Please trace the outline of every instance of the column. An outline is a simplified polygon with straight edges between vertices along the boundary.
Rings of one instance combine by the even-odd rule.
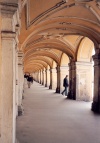
[[[61,74],[60,75],[60,80],[61,84],[60,87],[60,91],[63,91],[64,89],[63,84],[63,80],[67,74],[68,76],[68,80],[69,78],[69,66],[61,66],[60,69]]]
[[[45,87],[47,87],[47,79],[48,81],[47,76],[47,68],[45,71]]]
[[[39,84],[40,74],[39,76],[39,71],[37,72],[38,74],[38,82]]]
[[[50,84],[49,89],[52,89],[52,68],[50,68]]]
[[[74,99],[75,101],[76,97],[76,67],[75,62],[71,61],[69,64],[69,87],[68,98],[70,99]]]
[[[47,87],[49,87],[50,83],[50,69],[47,69]]]
[[[42,70],[42,85],[44,85],[44,70]]]
[[[92,106],[92,111],[97,112],[99,112],[100,114],[100,49],[99,49],[95,52],[97,53],[93,56],[94,64],[94,94]]]
[[[16,94],[16,116],[18,116],[18,48],[16,44],[16,51],[15,64],[16,62],[15,71],[16,71],[15,73],[16,75],[15,74],[16,84],[15,92]]]
[[[23,69],[23,63],[22,62],[23,54],[24,53],[20,52],[18,54],[18,92],[19,90],[18,95],[18,114],[19,116],[23,114],[23,107],[22,103],[23,91],[24,78]]]
[[[41,81],[40,70],[39,71],[39,83],[41,83]]]
[[[37,83],[38,81],[38,72],[35,72],[35,79]]]
[[[52,89],[56,90],[57,86],[57,73],[56,68],[53,68],[52,71]]]
[[[17,42],[16,38],[17,34],[16,32],[15,34],[15,25],[18,25],[15,15],[18,17],[15,12],[17,11],[17,4],[13,3],[13,1],[12,0],[12,5],[10,5],[6,3],[0,3],[1,13],[0,17],[1,23],[1,43],[2,49],[1,53],[2,57],[1,74],[1,81],[2,85],[1,90],[1,97],[2,102],[1,104],[2,108],[1,131],[1,143],[15,143],[16,133],[16,95],[15,90],[16,86],[15,71],[15,67],[16,63],[15,62],[15,58],[16,52],[15,54],[15,49]]]
[[[56,93],[60,93],[60,66],[58,64],[56,69],[57,71],[57,84]]]
[[[40,84],[42,84],[42,73],[40,69]]]
[[[45,67],[43,71],[44,76],[44,80],[43,84],[45,87],[46,81],[46,76]]]

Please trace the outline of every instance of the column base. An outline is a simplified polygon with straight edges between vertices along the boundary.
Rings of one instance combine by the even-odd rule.
[[[52,85],[51,86],[50,84],[49,89],[52,89]]]
[[[76,100],[76,98],[75,94],[71,91],[69,91],[68,94],[68,99],[71,99]]]
[[[24,111],[23,106],[18,106],[18,116],[20,116],[24,114]]]
[[[73,97],[71,91],[69,91],[68,94],[67,98],[69,99],[73,99]]]
[[[93,102],[92,105],[91,109],[93,112],[100,113],[100,103],[98,102]]]
[[[22,95],[22,99],[24,99],[24,95]]]
[[[58,86],[56,89],[56,93],[60,93],[60,88]]]

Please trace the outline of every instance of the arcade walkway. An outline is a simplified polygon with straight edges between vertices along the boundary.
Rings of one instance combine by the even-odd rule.
[[[100,115],[97,115],[93,113],[90,109],[91,105],[91,103],[76,101],[74,101],[66,99],[66,97],[61,95],[62,94],[55,94],[53,90],[50,90],[35,82],[34,82],[31,88],[29,89],[25,88],[25,98],[23,101],[24,105],[24,109],[25,111],[23,116],[19,116],[17,119],[17,138],[19,141],[19,143],[100,143]]]

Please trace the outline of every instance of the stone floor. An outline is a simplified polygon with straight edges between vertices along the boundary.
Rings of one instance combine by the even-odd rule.
[[[85,102],[75,101],[66,99],[66,97],[59,94],[54,93],[54,91],[44,87],[38,83],[34,82],[30,89],[25,88],[25,99],[23,100],[24,108],[25,111],[23,116],[19,116],[17,119],[17,138],[19,141],[19,143],[100,143],[100,115],[95,114],[90,110],[91,106],[91,103]]]

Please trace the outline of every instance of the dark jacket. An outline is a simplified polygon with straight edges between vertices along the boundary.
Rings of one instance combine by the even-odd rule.
[[[25,78],[27,79],[28,77],[29,76],[25,74],[24,77]]]
[[[31,76],[28,76],[27,81],[31,82],[32,80]]]
[[[63,85],[64,87],[68,87],[68,79],[65,77],[63,81]]]

